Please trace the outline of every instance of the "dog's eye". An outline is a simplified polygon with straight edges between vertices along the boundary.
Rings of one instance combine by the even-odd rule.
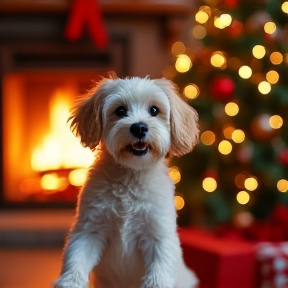
[[[125,107],[121,106],[119,107],[115,110],[115,114],[120,117],[126,117],[127,115],[127,109]]]
[[[159,112],[159,108],[155,106],[152,106],[150,109],[150,115],[153,116],[157,116]]]

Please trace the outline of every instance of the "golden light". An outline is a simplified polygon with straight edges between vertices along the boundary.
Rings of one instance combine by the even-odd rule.
[[[258,59],[262,59],[265,55],[266,54],[266,50],[264,46],[260,45],[257,45],[253,47],[252,52],[253,56]]]
[[[284,2],[281,6],[281,8],[284,13],[288,13],[288,1]]]
[[[219,29],[224,29],[226,27],[222,22],[220,18],[221,17],[215,17],[214,20],[214,26]]]
[[[200,137],[201,141],[203,144],[208,146],[213,144],[215,142],[216,138],[215,134],[211,131],[207,130],[208,131],[203,132]]]
[[[184,207],[185,203],[184,199],[182,199],[184,198],[178,195],[177,194],[174,198],[174,203],[176,210],[180,210]]]
[[[267,72],[266,76],[266,80],[270,83],[272,84],[276,84],[277,83],[279,79],[279,75],[278,72],[277,72],[273,70],[272,70],[268,72]]]
[[[212,65],[212,66],[220,68],[226,68],[227,64],[227,61],[225,56],[223,52],[219,51],[217,51],[213,53],[211,57],[210,61]]]
[[[274,116],[271,116],[269,120],[269,125],[270,123],[271,128],[276,129],[277,129],[281,128],[283,124],[283,120],[281,116],[277,115],[272,115]]]
[[[273,34],[275,32],[276,28],[276,24],[273,22],[267,22],[264,26],[264,31],[268,34]]]
[[[192,30],[192,32],[193,36],[197,39],[201,39],[200,40],[204,38],[206,36],[207,32],[205,28],[206,27],[204,27],[200,25],[196,25]]]
[[[235,103],[234,102],[230,102],[226,104],[225,107],[225,113],[230,116],[234,116],[238,114],[239,110],[239,106]]]
[[[172,46],[172,50],[171,48],[172,53],[176,56],[180,54],[183,54],[184,53],[186,48],[184,44],[183,43],[178,41],[179,42],[175,42]]]
[[[220,20],[224,26],[225,27],[226,27],[230,26],[232,22],[232,18],[230,14],[222,14],[219,19],[220,19]]]
[[[179,54],[181,55],[178,55],[175,65],[176,70],[180,73],[184,73],[188,71],[192,66],[192,62],[188,55],[183,54]]]
[[[209,18],[209,16],[206,12],[202,11],[200,11],[196,13],[195,18],[195,19],[198,23],[203,24],[207,22]]]
[[[36,147],[32,153],[31,162],[31,166],[34,171],[39,171],[56,170],[61,168],[82,167],[89,167],[92,163],[94,159],[93,154],[90,149],[83,148],[79,140],[71,132],[66,122],[70,114],[70,110],[71,104],[67,98],[67,94],[61,91],[56,91],[55,95],[51,99],[49,112],[50,118],[50,132],[44,136],[41,144]]]
[[[270,83],[266,81],[263,81],[259,83],[258,88],[259,92],[262,94],[267,94],[271,91],[271,87]]]
[[[271,52],[270,59],[271,63],[275,65],[278,65],[282,63],[283,61],[283,55],[279,52],[273,52],[272,54]]]
[[[239,129],[235,130],[232,134],[232,139],[235,143],[239,143],[243,142],[245,138],[245,134],[244,131],[243,131]]]
[[[215,179],[211,177],[207,177],[203,180],[202,185],[203,189],[207,192],[211,192],[215,191],[217,187],[217,183]]]
[[[287,192],[288,190],[288,181],[286,179],[282,179],[278,181],[277,184],[277,189],[281,192]]]
[[[211,7],[210,7],[206,5],[202,6],[200,6],[199,11],[202,11],[208,14],[209,18],[211,16],[212,10],[211,12]]]
[[[234,180],[235,184],[238,188],[243,189],[245,186],[244,185],[246,178],[247,178],[245,174],[241,173],[237,174]]]
[[[78,187],[82,186],[85,182],[87,173],[87,169],[83,168],[81,169],[76,169],[70,172],[68,176],[69,183],[74,186]]]
[[[183,92],[185,96],[189,99],[193,99],[197,98],[200,92],[200,91],[197,85],[193,84],[189,84],[186,86],[185,87]]]
[[[229,124],[228,124],[224,126],[222,130],[222,132],[225,138],[228,139],[232,139],[232,135],[235,130],[235,128]]]
[[[224,155],[228,155],[232,150],[232,145],[229,141],[225,140],[223,140],[219,143],[218,148],[219,152]]]
[[[258,186],[258,184],[257,180],[253,177],[251,177],[247,178],[244,182],[244,185],[246,189],[250,191],[254,191]]]
[[[250,78],[252,74],[252,70],[249,66],[245,65],[241,67],[240,68],[238,72],[239,76],[244,79],[246,79]]]
[[[43,175],[40,182],[41,186],[44,190],[57,190],[59,186],[58,183],[58,177],[56,173],[50,173],[52,174],[47,174]]]
[[[245,205],[246,204],[249,202],[250,198],[249,194],[245,191],[241,191],[237,194],[236,198],[239,204]]]
[[[178,167],[174,166],[172,167],[170,167],[169,170],[169,175],[175,185],[176,184],[179,182],[180,182],[181,178],[181,174]]]

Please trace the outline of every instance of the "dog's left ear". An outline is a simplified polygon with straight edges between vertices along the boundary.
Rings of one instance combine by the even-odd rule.
[[[162,89],[167,96],[169,100],[171,109],[170,121],[171,145],[170,149],[169,154],[175,156],[180,156],[185,154],[191,151],[197,142],[199,134],[198,123],[198,114],[190,105],[186,103],[181,99],[179,94],[174,84],[170,81],[163,78],[161,79],[154,80],[155,84]]]

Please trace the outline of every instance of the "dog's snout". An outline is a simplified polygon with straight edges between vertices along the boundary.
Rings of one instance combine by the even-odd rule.
[[[135,123],[131,125],[130,130],[131,134],[136,137],[140,139],[141,139],[145,138],[147,131],[148,133],[148,128],[146,124],[141,122],[137,123]]]

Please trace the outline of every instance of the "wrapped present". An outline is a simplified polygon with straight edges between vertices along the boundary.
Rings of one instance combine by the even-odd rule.
[[[254,245],[248,242],[242,240],[222,239],[217,237],[209,232],[191,228],[180,228],[179,233],[185,262],[190,268],[194,270],[200,281],[200,288],[257,288],[257,279],[255,255]]]
[[[288,288],[288,242],[283,242],[278,243],[272,242],[263,242],[259,243],[255,246],[257,262],[258,262],[259,282],[259,288]]]

